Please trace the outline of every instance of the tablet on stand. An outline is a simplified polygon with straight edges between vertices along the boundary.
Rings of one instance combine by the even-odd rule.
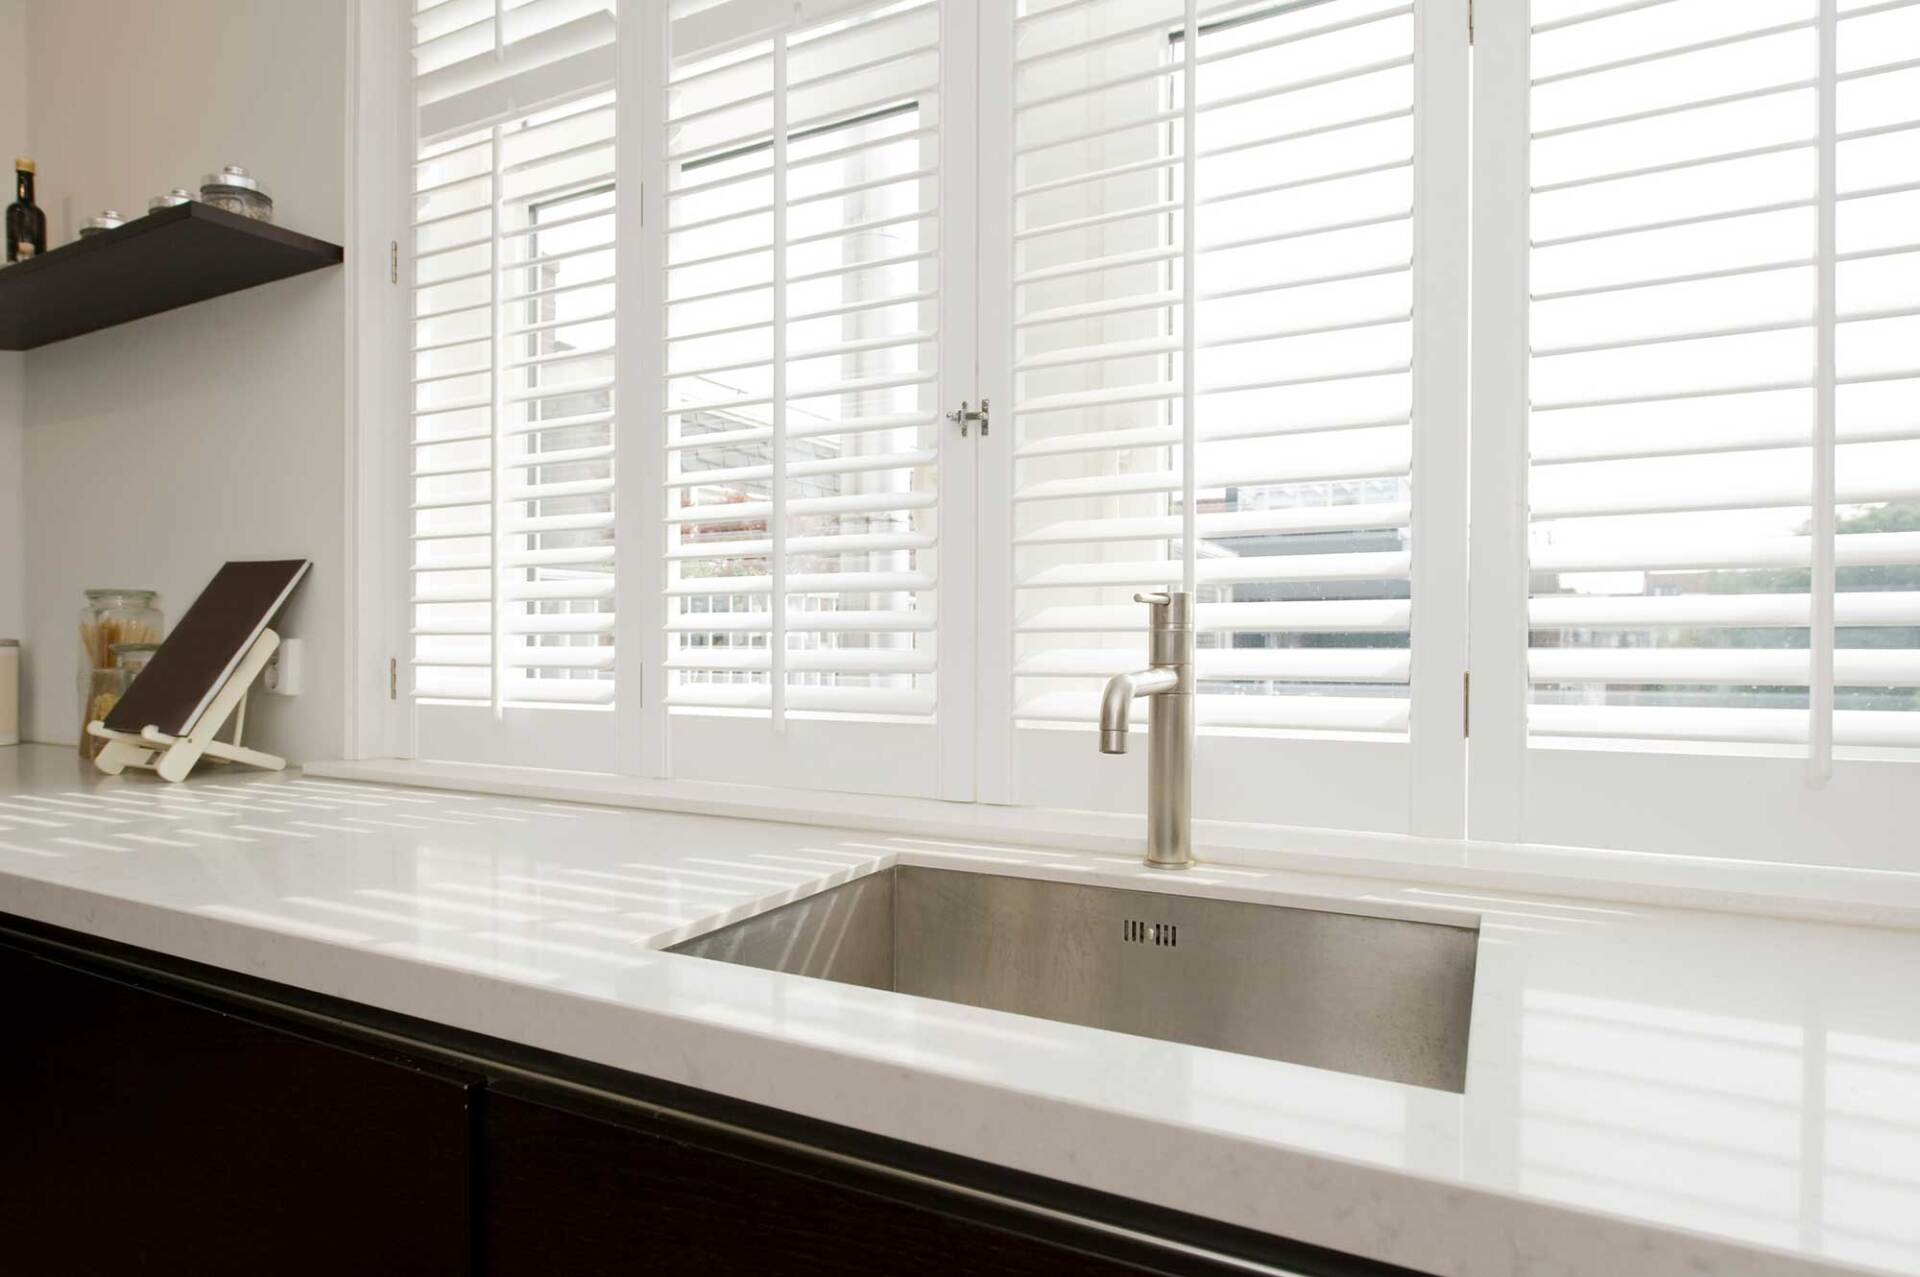
[[[88,724],[89,733],[107,742],[94,761],[102,773],[117,774],[127,766],[150,767],[169,782],[183,780],[202,756],[277,771],[285,766],[285,759],[240,745],[247,694],[281,642],[269,624],[312,565],[308,559],[227,562],[214,576],[105,719]],[[231,719],[234,728],[228,741],[215,738]]]

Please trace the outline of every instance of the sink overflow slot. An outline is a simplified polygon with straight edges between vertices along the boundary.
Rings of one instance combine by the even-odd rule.
[[[1127,943],[1148,944],[1158,947],[1176,947],[1178,943],[1178,928],[1173,924],[1153,924],[1139,920],[1125,919],[1123,923],[1123,938]]]

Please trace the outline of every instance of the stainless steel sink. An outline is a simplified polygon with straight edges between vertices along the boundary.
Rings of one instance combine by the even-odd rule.
[[[1449,1090],[1463,1091],[1478,933],[1473,927],[903,865],[876,873],[674,945],[672,952]]]

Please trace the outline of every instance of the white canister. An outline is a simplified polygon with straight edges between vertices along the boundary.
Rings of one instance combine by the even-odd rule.
[[[19,671],[20,645],[17,639],[0,638],[0,746],[17,745],[19,741]]]

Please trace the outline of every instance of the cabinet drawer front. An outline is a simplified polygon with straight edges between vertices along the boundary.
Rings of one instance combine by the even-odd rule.
[[[489,1277],[631,1277],[638,1273],[807,1274],[822,1277],[873,1277],[877,1274],[966,1274],[970,1277],[1139,1277],[1140,1268],[646,1130],[639,1130],[495,1092],[489,1096],[485,1133],[484,1228]]]

